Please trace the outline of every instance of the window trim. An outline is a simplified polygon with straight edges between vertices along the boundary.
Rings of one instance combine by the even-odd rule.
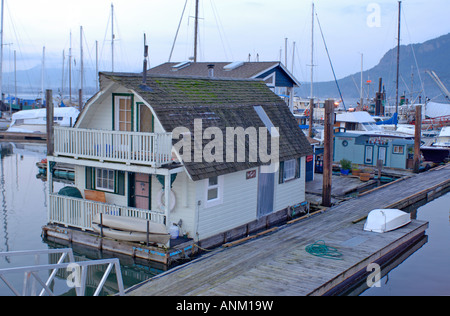
[[[286,182],[292,180],[296,178],[296,174],[297,164],[298,164],[297,159],[292,159],[284,162],[283,174],[283,178],[284,182]],[[287,171],[288,171],[292,174],[287,175]],[[291,168],[286,168],[288,166]]]
[[[223,202],[223,180],[224,176],[217,176],[217,184],[215,185],[210,186],[209,183],[210,178],[206,179],[205,180],[205,208],[207,208],[222,204]],[[208,200],[208,191],[213,189],[217,189],[217,198],[210,200]]]
[[[97,187],[97,175],[96,177],[97,172],[97,167],[85,167],[85,188],[89,190],[93,190],[98,191],[124,196],[126,194],[126,190],[125,186],[126,184],[125,177],[126,175],[124,171],[120,171],[112,169],[107,169],[114,171],[114,188],[112,191]],[[99,169],[106,169],[108,168],[98,168]]]
[[[116,98],[120,99],[122,98],[127,99],[128,97],[131,101],[131,131],[135,131],[135,112],[134,96],[133,94],[121,93],[113,93],[112,96],[112,130],[115,131],[119,131],[118,125],[115,124],[118,123],[119,111],[117,111],[118,107],[118,103],[116,102]]]
[[[101,191],[113,193],[115,192],[116,182],[116,173],[114,170],[105,168],[95,168],[95,179],[94,177],[95,185],[95,189]],[[104,170],[107,170],[109,176],[110,172],[112,172],[112,189],[108,187],[108,188],[100,186],[98,186],[98,181],[100,176],[102,180],[103,179],[102,175]],[[111,181],[108,176],[107,182]]]
[[[403,145],[393,145],[393,150],[392,148],[393,152],[391,153],[398,155],[404,155],[405,153],[405,146]],[[396,148],[399,149],[401,148],[401,151],[397,151],[395,150]]]
[[[285,161],[280,162],[279,173],[279,184],[281,184],[285,183],[299,179],[301,179],[302,175],[301,166],[302,168],[302,159],[304,158],[296,158],[298,159],[293,159]],[[285,163],[289,161],[295,161],[295,168],[294,177],[290,178],[285,178]]]

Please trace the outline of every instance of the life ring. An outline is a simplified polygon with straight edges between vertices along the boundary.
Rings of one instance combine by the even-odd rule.
[[[158,206],[160,210],[165,211],[165,193],[163,189],[161,190],[160,190],[157,196],[157,200]],[[174,193],[171,189],[169,194],[170,196],[170,202],[169,209],[171,212],[174,208],[176,203],[176,198]]]

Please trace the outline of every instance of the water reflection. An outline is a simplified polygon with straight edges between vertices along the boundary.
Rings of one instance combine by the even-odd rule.
[[[381,287],[376,287],[365,290],[361,295],[366,296],[418,296],[450,295],[450,274],[448,268],[450,265],[450,249],[448,246],[448,240],[450,240],[450,224],[448,220],[450,209],[450,192],[443,196],[429,203],[423,202],[411,210],[412,216],[418,220],[429,222],[429,227],[426,232],[427,241],[422,244],[415,244],[413,249],[409,252],[405,253],[403,258],[396,264],[391,267],[386,267],[382,273],[384,277],[381,281]]]
[[[46,157],[46,145],[34,144],[0,143],[0,197],[1,201],[0,218],[0,252],[24,250],[34,250],[54,248],[63,248],[72,247],[77,260],[90,260],[108,258],[119,258],[121,266],[125,289],[165,271],[165,267],[147,261],[136,260],[128,256],[121,256],[74,244],[61,244],[42,238],[42,227],[47,224],[47,182],[42,180],[36,164]],[[61,271],[53,286],[57,295],[73,295],[76,293],[67,287],[65,271]],[[34,264],[34,258],[13,258],[0,259],[0,268],[4,268],[30,265]],[[101,271],[92,271],[89,286],[88,295],[93,293],[102,276]],[[102,294],[107,295],[117,292],[114,273],[107,281],[107,286]],[[0,279],[0,296],[13,294]],[[23,274],[11,281],[18,288],[22,289]],[[53,263],[54,258],[41,258],[41,264]],[[55,192],[60,189],[66,184],[55,182]]]

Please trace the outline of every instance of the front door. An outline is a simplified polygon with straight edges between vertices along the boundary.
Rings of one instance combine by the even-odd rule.
[[[134,199],[136,208],[149,210],[151,207],[150,202],[151,204],[151,176],[148,174],[144,174],[136,173],[134,179],[134,184],[135,194]]]
[[[258,180],[258,191],[257,210],[257,214],[259,218],[265,215],[269,214],[273,212],[274,198],[275,173],[262,173],[260,169]]]

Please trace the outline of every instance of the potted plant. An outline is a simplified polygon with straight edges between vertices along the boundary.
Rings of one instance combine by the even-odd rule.
[[[340,159],[341,170],[341,174],[346,175],[348,175],[350,171],[352,165],[351,161],[350,161],[346,159],[342,159],[341,161]]]
[[[360,180],[366,182],[370,180],[371,178],[371,170],[367,169],[365,169],[361,171],[360,176]]]
[[[360,170],[358,165],[356,164],[352,164],[352,175],[357,176],[359,176],[361,172],[361,170]]]

